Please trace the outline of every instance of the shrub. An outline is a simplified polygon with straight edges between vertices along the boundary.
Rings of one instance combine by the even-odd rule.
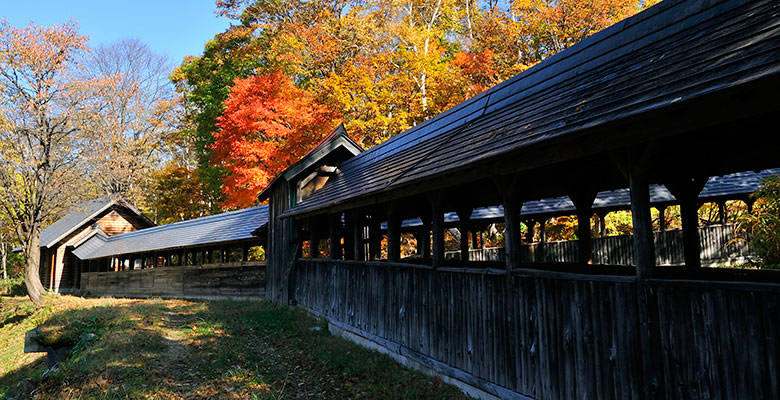
[[[762,180],[762,187],[753,194],[755,204],[752,214],[745,214],[740,217],[737,228],[749,234],[757,255],[761,258],[764,269],[776,269],[780,263],[780,176],[774,175]]]
[[[26,296],[27,294],[26,288],[23,276],[18,276],[18,277],[6,279],[0,279],[0,295],[17,296]]]

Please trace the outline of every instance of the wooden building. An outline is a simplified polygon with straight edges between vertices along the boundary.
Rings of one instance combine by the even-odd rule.
[[[80,272],[77,266],[77,260],[73,255],[73,248],[99,231],[107,237],[153,226],[155,225],[134,207],[117,195],[109,195],[96,199],[77,205],[74,209],[41,232],[41,257],[40,276],[43,286],[48,290],[59,293],[67,293],[78,287],[80,282]]]
[[[328,319],[332,329],[394,355],[411,365],[439,373],[485,397],[552,399],[573,398],[779,398],[780,275],[773,271],[701,268],[696,212],[701,190],[710,177],[778,167],[777,145],[771,145],[780,117],[780,20],[777,1],[672,1],[668,0],[595,35],[495,87],[365,152],[350,144],[343,133],[334,136],[275,181],[259,198],[270,200],[267,296],[278,302],[292,302]],[[524,203],[567,195],[580,221],[590,221],[598,192],[628,189],[633,221],[634,265],[594,265],[590,223],[580,225],[576,262],[528,262],[521,259],[520,214]],[[682,210],[684,266],[658,267],[650,215],[652,184],[667,187]],[[502,206],[506,251],[505,261],[468,261],[470,220],[475,209]],[[457,213],[463,261],[444,259],[445,214]],[[401,258],[403,220],[420,219],[415,232],[423,250],[419,257]]]
[[[301,247],[302,237],[291,220],[282,220],[279,216],[326,185],[332,176],[338,173],[338,165],[360,153],[364,150],[348,136],[342,124],[340,125],[317,146],[304,157],[273,180],[258,196],[259,201],[269,201],[268,233],[268,265],[266,281],[266,296],[279,301],[285,301],[293,296],[287,293],[289,280],[295,277],[291,274]]]
[[[265,292],[265,269],[264,254],[268,213],[268,206],[254,207],[160,226],[156,226],[117,194],[82,203],[45,229],[41,235],[41,279],[45,287],[54,292],[104,296],[142,297],[155,296],[199,298],[208,297],[262,297]]]
[[[265,264],[262,253],[266,246],[267,206],[258,206],[159,226],[114,236],[108,236],[100,232],[79,243],[72,252],[76,260],[76,267],[82,275],[79,293],[96,296],[202,298],[223,297],[262,297],[265,292]]]

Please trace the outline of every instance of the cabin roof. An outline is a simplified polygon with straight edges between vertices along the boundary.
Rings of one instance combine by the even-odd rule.
[[[652,111],[671,108],[702,97],[777,76],[780,69],[777,3],[770,1],[673,1],[663,2],[612,26],[551,57],[526,71],[385,142],[342,163],[337,174],[320,190],[282,215],[287,216],[318,212],[326,208],[473,168],[480,163],[536,146],[574,137],[580,132],[638,118]]]
[[[40,247],[51,247],[87,223],[112,206],[116,205],[124,207],[142,218],[150,225],[154,225],[151,221],[146,218],[142,213],[118,195],[112,194],[84,202],[76,206],[72,209],[64,216],[53,223],[41,232],[40,239]]]
[[[343,125],[341,123],[337,128],[326,137],[315,147],[297,162],[274,178],[271,182],[257,197],[261,202],[269,197],[273,187],[282,179],[289,182],[299,175],[306,171],[312,166],[329,154],[339,148],[343,148],[354,156],[364,151],[362,147],[349,137]]]
[[[253,232],[265,226],[268,221],[268,206],[258,206],[155,227],[140,230],[108,237],[100,234],[95,235],[73,250],[73,254],[83,260],[126,254],[165,250],[179,248],[232,242],[255,238]]]

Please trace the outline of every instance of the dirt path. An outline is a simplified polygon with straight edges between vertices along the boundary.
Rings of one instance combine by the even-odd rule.
[[[182,328],[192,321],[192,313],[184,311],[182,307],[177,307],[177,302],[169,300],[165,302],[166,309],[162,316],[162,329],[163,337],[166,342],[166,350],[164,354],[167,366],[165,373],[165,382],[170,389],[179,394],[184,394],[190,392],[198,385],[197,378],[192,372],[188,358],[187,337]]]

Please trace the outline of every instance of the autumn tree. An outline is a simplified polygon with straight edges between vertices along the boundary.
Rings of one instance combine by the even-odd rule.
[[[752,213],[744,213],[737,220],[737,230],[748,234],[757,254],[761,259],[763,268],[772,269],[780,269],[780,223],[780,175],[773,175],[762,179],[760,188],[751,197],[756,201]]]
[[[2,270],[2,279],[7,281],[8,277],[8,257],[10,249],[11,243],[12,229],[8,226],[7,222],[3,220],[3,216],[0,214],[0,266]]]
[[[256,45],[252,27],[240,25],[231,28],[226,32],[219,34],[206,43],[204,53],[198,57],[187,57],[181,65],[174,70],[170,77],[181,96],[187,117],[194,130],[194,153],[197,164],[196,172],[208,204],[212,207],[207,211],[211,213],[220,211],[220,205],[224,199],[222,192],[222,183],[227,173],[220,164],[212,162],[213,145],[217,119],[224,109],[224,103],[230,93],[230,89],[235,79],[249,76],[262,62],[262,50]]]
[[[164,169],[151,174],[151,185],[147,187],[148,193],[144,208],[146,213],[158,224],[166,224],[205,216],[210,209],[198,176],[192,168],[171,161]]]
[[[91,51],[85,63],[85,80],[98,81],[103,84],[90,86],[89,107],[95,111],[83,128],[88,131],[84,157],[89,179],[105,194],[120,193],[137,206],[143,201],[151,174],[159,168],[163,155],[160,150],[163,137],[174,125],[179,107],[171,84],[167,77],[173,67],[166,56],[153,52],[146,44],[134,39],[126,39],[111,45],[97,47]]]
[[[265,187],[275,175],[288,167],[306,153],[333,128],[336,115],[327,108],[317,103],[312,94],[295,86],[289,78],[278,71],[236,80],[225,104],[225,111],[218,119],[214,143],[211,147],[214,151],[214,160],[222,164],[230,173],[224,182],[223,191],[226,196],[225,207],[245,207],[255,203],[257,193]]]
[[[13,27],[4,20],[0,24],[0,148],[0,184],[4,188],[0,195],[0,210],[15,227],[16,234],[24,249],[27,261],[24,274],[28,294],[33,302],[41,304],[43,290],[39,276],[40,254],[40,233],[44,224],[51,219],[80,192],[79,175],[75,171],[79,157],[81,123],[84,118],[85,88],[89,84],[79,80],[75,60],[81,57],[86,49],[87,38],[78,34],[76,24],[72,22],[48,27],[41,27],[31,24],[24,28]]]
[[[198,174],[206,190],[216,200],[219,196],[217,189],[232,172],[225,169],[228,160],[215,154],[214,142],[218,118],[223,112],[233,83],[248,77],[278,71],[290,78],[297,87],[311,93],[317,101],[339,112],[351,136],[366,148],[376,145],[528,68],[568,46],[652,4],[654,0],[605,0],[584,2],[539,0],[480,1],[464,0],[296,0],[290,1],[222,0],[217,2],[219,13],[234,20],[234,25],[207,43],[203,56],[187,59],[172,75],[197,127]]]

